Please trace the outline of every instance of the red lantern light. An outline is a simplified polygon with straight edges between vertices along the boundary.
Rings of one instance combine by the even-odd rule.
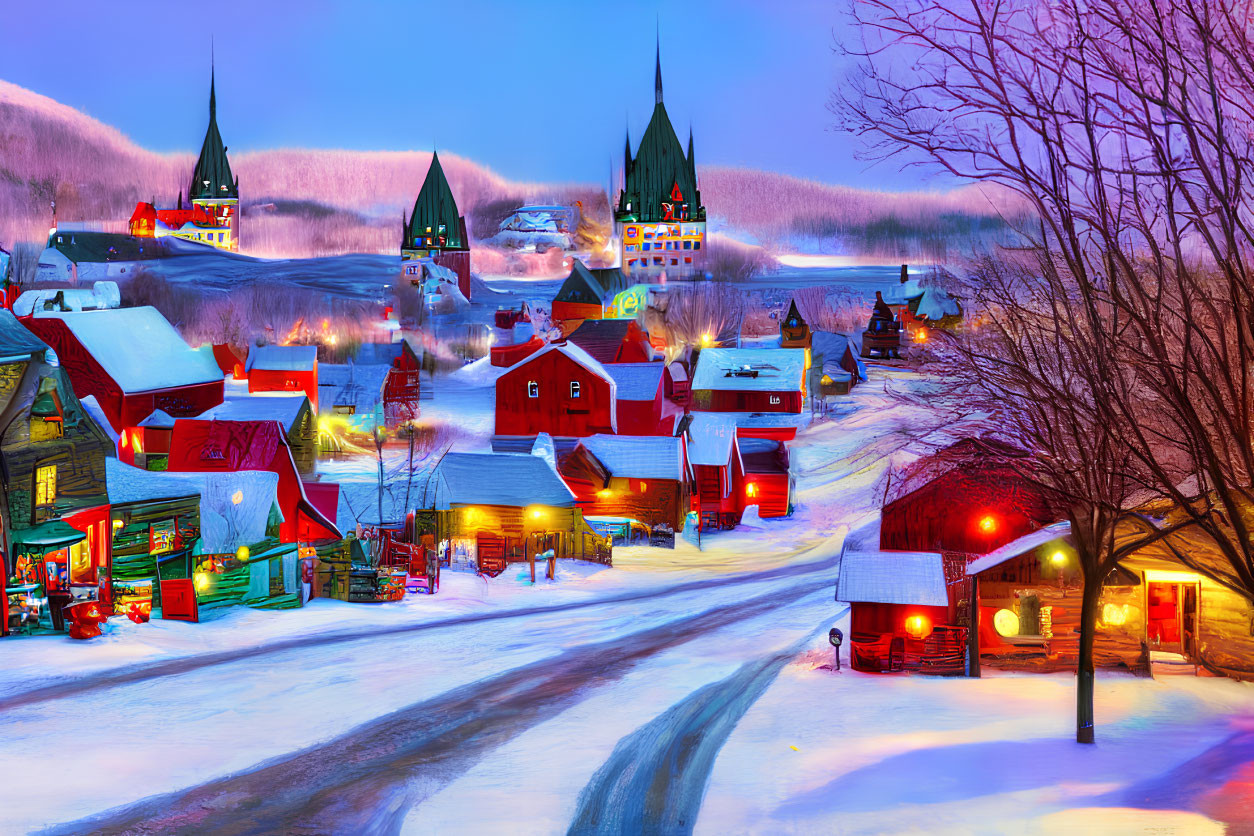
[[[925,638],[932,633],[932,625],[930,619],[922,615],[912,615],[907,618],[905,622],[905,631],[912,639],[920,640]]]
[[[978,525],[982,533],[987,534],[991,534],[995,533],[998,527],[998,521],[993,515],[989,514],[984,516],[979,520]]]

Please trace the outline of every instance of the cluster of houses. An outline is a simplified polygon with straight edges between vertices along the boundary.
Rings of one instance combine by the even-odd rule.
[[[872,672],[909,671],[938,674],[979,676],[981,669],[1045,672],[1075,670],[1079,656],[1079,625],[1085,580],[1075,559],[1069,523],[1062,521],[1030,474],[1030,459],[1025,451],[990,437],[970,436],[891,474],[882,509],[878,551],[846,551],[842,556],[836,598],[851,605],[850,659],[853,669]],[[1200,673],[1250,678],[1247,660],[1254,654],[1254,604],[1218,580],[1221,561],[1211,544],[1185,530],[1131,551],[1103,582],[1098,602],[1094,664],[1141,674]],[[1146,531],[1131,519],[1115,534],[1119,545],[1132,544]],[[1154,518],[1170,517],[1172,510],[1149,503],[1139,510]]]

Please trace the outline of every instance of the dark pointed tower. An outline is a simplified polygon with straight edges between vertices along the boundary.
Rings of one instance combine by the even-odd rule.
[[[238,212],[239,188],[238,179],[233,177],[226,151],[218,126],[216,116],[216,68],[211,58],[211,79],[209,103],[209,121],[202,147],[191,178],[188,194],[190,202],[201,207],[229,230],[215,233],[210,242],[225,249],[238,250],[239,217]]]
[[[433,152],[431,163],[408,220],[403,225],[403,238],[401,244],[402,262],[427,258],[458,273],[458,288],[466,298],[470,299],[469,240],[464,216],[460,215],[457,205],[439,159],[438,152]],[[403,264],[403,273],[410,274]],[[420,269],[413,275],[421,275]]]

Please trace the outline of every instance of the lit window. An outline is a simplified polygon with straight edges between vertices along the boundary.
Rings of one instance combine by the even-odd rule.
[[[570,386],[570,394],[571,398],[576,399],[581,397],[581,385],[579,381],[571,381]]]
[[[36,467],[35,476],[35,506],[50,506],[55,502],[57,487],[57,468],[55,464]]]
[[[690,256],[686,256],[684,260],[686,264],[691,264],[692,262],[692,257]]]
[[[653,261],[654,265],[660,266],[663,265],[664,261],[663,257],[659,256],[654,256]]]
[[[539,386],[537,381],[529,381],[527,385],[528,395],[529,398],[539,398]]]
[[[651,250],[652,245],[649,243],[645,243],[643,244],[642,245],[642,250],[647,252]]]

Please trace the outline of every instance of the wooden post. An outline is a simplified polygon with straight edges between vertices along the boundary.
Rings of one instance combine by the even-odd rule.
[[[530,570],[530,580],[533,585],[536,579],[535,572],[535,553],[533,549],[528,549],[529,558],[528,559]]]
[[[977,678],[981,676],[979,649],[979,625],[980,619],[978,585],[978,576],[972,574],[970,588],[967,647],[968,651],[968,676]]]

